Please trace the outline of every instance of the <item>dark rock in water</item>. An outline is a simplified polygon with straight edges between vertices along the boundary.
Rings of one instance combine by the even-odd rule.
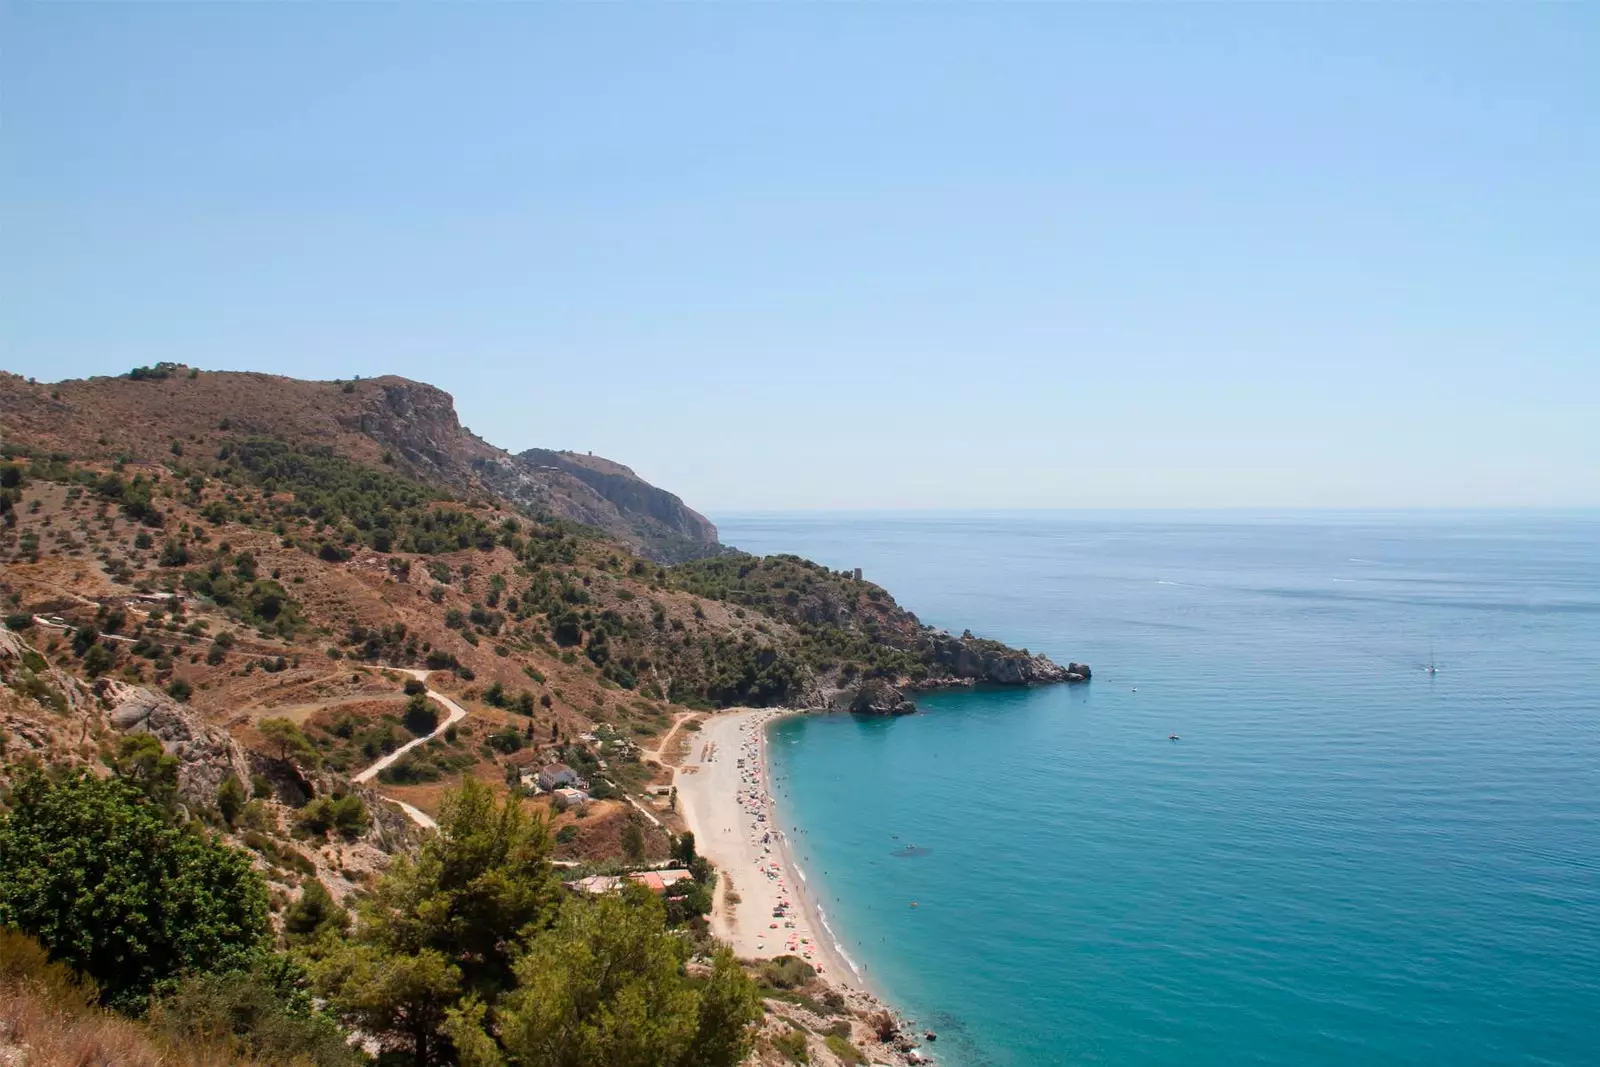
[[[1066,680],[1070,682],[1089,681],[1093,675],[1089,665],[1076,662],[1070,662],[1067,668]]]
[[[848,710],[854,714],[875,715],[902,715],[914,713],[917,709],[901,690],[881,680],[875,679],[863,682],[849,695]]]

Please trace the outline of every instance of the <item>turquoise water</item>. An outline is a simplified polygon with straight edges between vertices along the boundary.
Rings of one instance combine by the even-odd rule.
[[[795,551],[837,567],[861,566],[930,624],[971,629],[1095,668],[1086,687],[925,694],[922,715],[890,721],[835,716],[788,719],[773,730],[779,804],[847,948],[885,992],[941,1036],[931,1051],[955,1067],[1075,1063],[1292,1064],[1572,1064],[1600,1062],[1600,515],[1138,515],[946,517],[721,517],[724,540],[752,551]],[[1443,670],[1427,675],[1431,640]],[[926,855],[893,856],[909,843]]]

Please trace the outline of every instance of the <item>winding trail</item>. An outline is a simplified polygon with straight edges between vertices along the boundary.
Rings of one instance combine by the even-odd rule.
[[[463,707],[443,694],[430,688],[425,688],[427,696],[444,707],[449,713],[433,732],[408,742],[353,776],[351,780],[356,783],[365,783],[375,778],[380,772],[393,764],[410,750],[438,736],[451,726],[466,718],[468,713]],[[437,822],[413,806],[390,797],[383,797],[399,807],[418,825],[428,829],[437,829]],[[423,682],[425,686],[430,672],[426,670],[407,668],[390,668]]]

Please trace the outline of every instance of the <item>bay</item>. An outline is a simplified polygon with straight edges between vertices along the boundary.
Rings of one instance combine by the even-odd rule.
[[[777,799],[844,945],[885,993],[940,1036],[930,1050],[953,1067],[1066,1063],[1305,1064],[1378,1063],[1600,1063],[1600,584],[1600,517],[1592,513],[1141,513],[718,515],[723,541],[753,552],[795,552],[837,568],[860,567],[930,625],[972,631],[1095,668],[1088,686],[923,693],[911,718],[795,717],[772,728]]]

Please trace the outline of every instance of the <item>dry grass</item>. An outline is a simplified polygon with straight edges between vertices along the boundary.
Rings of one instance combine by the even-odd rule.
[[[256,1061],[238,1057],[228,1050],[190,1039],[176,1044],[138,1022],[97,1007],[95,987],[80,983],[66,965],[49,962],[45,952],[36,942],[11,930],[0,929],[0,1065],[25,1064],[29,1067],[254,1067]]]

